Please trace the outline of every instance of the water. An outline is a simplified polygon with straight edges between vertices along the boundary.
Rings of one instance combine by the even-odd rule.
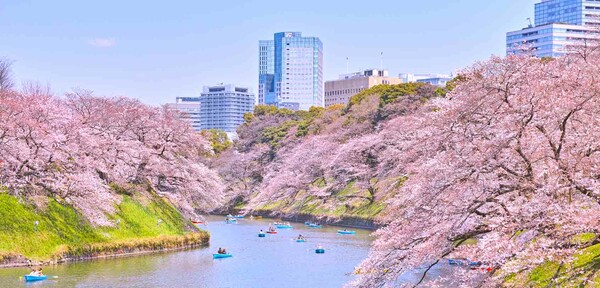
[[[270,220],[239,220],[237,224],[225,224],[222,217],[210,217],[207,229],[211,234],[211,247],[170,253],[114,259],[101,260],[44,267],[45,275],[58,275],[58,278],[30,284],[19,281],[19,276],[29,273],[27,268],[0,269],[0,287],[237,287],[340,287],[352,280],[354,268],[367,256],[372,239],[369,235],[371,231],[356,229],[357,235],[337,235],[338,227],[326,226],[321,229],[310,229],[299,223],[292,223],[294,229],[278,229],[278,234],[259,239],[258,231],[267,227]],[[233,258],[213,260],[212,255],[220,247],[225,247],[229,253],[233,254]],[[292,239],[303,233],[309,240],[305,243],[298,243]],[[326,249],[325,254],[316,254],[314,250],[319,243]]]

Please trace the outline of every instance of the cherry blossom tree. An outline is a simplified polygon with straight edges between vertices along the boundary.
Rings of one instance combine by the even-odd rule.
[[[499,270],[484,281],[486,285],[494,286],[509,273],[530,269],[546,261],[568,262],[578,247],[572,243],[573,237],[584,232],[599,232],[600,194],[599,184],[600,150],[599,141],[600,83],[597,79],[600,55],[595,54],[584,58],[575,55],[556,59],[539,59],[525,56],[495,57],[486,62],[478,63],[463,72],[465,80],[445,99],[436,100],[423,107],[424,116],[418,122],[400,118],[390,121],[386,130],[399,132],[398,143],[386,152],[408,174],[408,180],[389,206],[388,217],[389,225],[379,230],[370,257],[361,264],[361,271],[365,271],[354,285],[361,287],[379,287],[393,284],[401,274],[421,267],[424,275],[416,284],[421,284],[430,268],[449,256],[484,261]],[[459,245],[468,239],[477,239],[477,245]],[[461,274],[466,282],[477,274]]]
[[[129,98],[105,98],[92,96],[89,91],[78,91],[68,94],[66,99],[60,99],[45,93],[46,89],[27,89],[23,93],[11,91],[1,93],[0,98],[3,104],[0,109],[0,180],[12,193],[27,196],[38,194],[47,194],[71,203],[94,223],[100,225],[110,225],[105,215],[113,212],[114,206],[122,198],[116,192],[127,190],[143,192],[149,189],[169,199],[185,213],[211,210],[222,201],[222,183],[218,175],[206,167],[201,161],[210,148],[209,144],[185,122],[178,120],[177,115],[165,108],[152,108]]]

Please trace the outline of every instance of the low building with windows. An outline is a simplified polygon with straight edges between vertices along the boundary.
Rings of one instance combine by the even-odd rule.
[[[170,103],[166,104],[167,109],[175,110],[179,111],[181,119],[188,121],[191,125],[196,131],[201,131],[200,114],[200,97],[177,97],[175,103]]]
[[[452,79],[452,75],[444,74],[420,73],[412,74],[414,73],[403,73],[399,75],[403,82],[408,83],[414,82],[421,83],[427,83],[439,87],[443,87]]]
[[[389,71],[385,70],[370,69],[365,71],[342,75],[340,75],[339,80],[325,81],[325,107],[337,104],[341,104],[346,105],[349,101],[351,97],[364,90],[377,85],[386,84],[393,85],[402,83],[402,79],[387,76]]]
[[[244,123],[244,113],[253,112],[255,104],[255,95],[251,92],[249,88],[237,86],[232,84],[226,85],[221,84],[214,86],[205,86],[200,97],[200,122],[202,130],[218,129],[229,133],[227,134],[235,133],[238,126]]]

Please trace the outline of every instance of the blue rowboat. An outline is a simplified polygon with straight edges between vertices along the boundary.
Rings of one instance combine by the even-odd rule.
[[[290,225],[284,224],[276,224],[275,227],[281,229],[289,229],[294,228]]]
[[[448,259],[448,264],[451,265],[455,266],[459,266],[463,265],[463,262],[459,260],[455,259]]]
[[[318,254],[324,254],[325,252],[325,250],[321,248],[319,248],[315,250],[315,253]]]
[[[322,228],[322,225],[319,225],[317,224],[312,223],[307,227],[312,228]]]
[[[300,242],[306,242],[306,240],[304,239],[296,239],[296,242],[302,243]]]
[[[338,234],[351,235],[356,234],[356,231],[340,230],[337,231]]]
[[[224,221],[228,224],[237,223],[237,219],[233,218],[232,219],[228,219]]]
[[[244,219],[244,216],[242,215],[236,215],[232,217],[239,219]]]
[[[260,233],[259,232],[258,237],[266,237],[266,234],[264,233]]]
[[[213,259],[217,259],[228,258],[232,257],[232,254],[213,254]]]
[[[310,221],[306,221],[304,224],[304,225],[309,226],[312,224]]]
[[[479,261],[473,261],[466,259],[461,259],[448,259],[448,264],[454,266],[463,266],[478,267],[483,265],[483,262]]]
[[[47,279],[49,277],[45,275],[43,276],[39,276],[27,275],[23,276],[23,277],[25,280],[27,282],[42,281]]]

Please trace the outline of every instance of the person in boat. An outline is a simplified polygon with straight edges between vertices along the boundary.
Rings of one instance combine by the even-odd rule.
[[[38,276],[38,273],[36,269],[34,268],[32,268],[30,273],[28,274],[31,276]]]
[[[348,230],[347,229],[343,229],[343,231],[347,232]]]
[[[303,235],[301,234],[300,233],[297,239],[298,240],[304,240],[305,239]]]
[[[261,229],[259,233],[262,234],[264,234],[264,231]]]
[[[222,254],[227,254],[227,252],[225,248],[223,248],[222,251],[221,255]]]
[[[219,254],[224,254],[223,251],[224,250],[220,247],[219,246],[218,253]]]

